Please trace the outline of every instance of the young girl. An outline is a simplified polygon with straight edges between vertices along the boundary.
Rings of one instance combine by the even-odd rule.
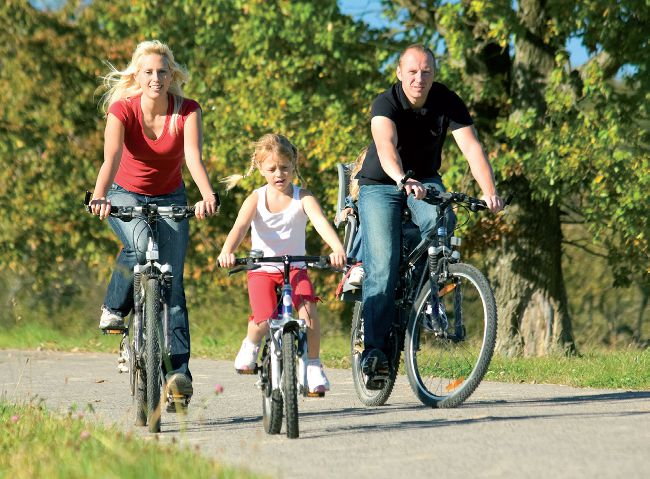
[[[335,231],[324,215],[316,198],[308,191],[292,184],[294,173],[302,183],[298,168],[298,150],[286,137],[276,134],[266,134],[256,142],[250,168],[245,176],[250,175],[257,168],[268,183],[253,192],[244,202],[233,227],[228,235],[218,259],[220,266],[229,268],[235,265],[235,251],[251,226],[252,248],[262,250],[265,256],[305,255],[305,231],[307,219],[311,221],[316,230],[333,251],[330,255],[331,265],[341,268],[345,265],[346,257],[344,249]],[[249,319],[247,335],[235,360],[235,369],[241,372],[255,370],[260,342],[269,330],[267,320],[273,315],[276,306],[275,285],[282,285],[283,275],[275,266],[264,266],[248,273],[248,290],[252,314]],[[293,267],[289,278],[293,289],[293,301],[300,318],[307,322],[308,361],[307,366],[307,386],[310,392],[324,392],[329,390],[329,383],[319,360],[320,340],[320,330],[316,304],[317,298],[306,270]],[[231,189],[244,176],[234,175],[225,179],[227,189]]]
[[[359,218],[357,205],[359,192],[359,185],[355,175],[361,170],[368,148],[364,148],[356,158],[351,170],[350,174],[348,190],[349,194],[345,199],[345,207],[341,212],[341,219],[345,220],[350,213]],[[359,222],[357,231],[349,252],[349,256],[362,261],[362,248],[361,239],[362,235],[361,228],[361,223]],[[350,275],[350,283],[360,285],[363,278],[363,271],[362,267],[356,267]],[[354,281],[352,278],[354,274]]]

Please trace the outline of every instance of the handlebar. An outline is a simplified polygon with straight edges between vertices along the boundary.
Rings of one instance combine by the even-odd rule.
[[[241,271],[254,270],[262,267],[261,263],[280,263],[287,264],[303,262],[309,267],[319,269],[326,269],[330,268],[330,260],[329,256],[300,256],[287,255],[283,256],[267,257],[247,256],[249,257],[236,258],[235,263],[237,266],[228,271],[228,277]],[[348,257],[346,261],[347,265],[354,265],[358,261],[354,258]]]
[[[468,195],[464,193],[450,192],[441,192],[433,188],[427,187],[425,197],[421,200],[433,205],[438,205],[446,207],[450,204],[454,203],[466,206],[473,212],[488,209],[487,204],[483,200]],[[513,197],[512,193],[504,199],[504,205],[507,206],[511,203]]]
[[[160,217],[167,218],[178,221],[195,216],[195,207],[182,205],[160,206],[153,204],[138,206],[111,206],[110,215],[124,221],[128,221],[138,217]],[[86,191],[84,203],[88,212],[92,212],[89,205],[91,195],[90,191]]]

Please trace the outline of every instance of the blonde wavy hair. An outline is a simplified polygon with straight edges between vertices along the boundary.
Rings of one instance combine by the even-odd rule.
[[[109,63],[110,72],[103,77],[103,85],[98,88],[106,90],[101,99],[101,105],[104,112],[115,102],[125,98],[136,96],[142,93],[142,88],[136,83],[136,77],[142,65],[143,57],[152,54],[160,55],[164,59],[171,74],[171,83],[168,91],[173,95],[174,106],[170,124],[172,133],[176,133],[179,114],[183,99],[182,85],[188,80],[189,76],[186,68],[177,63],[169,46],[157,40],[144,41],[137,45],[129,65],[123,70],[119,70]]]
[[[228,176],[219,181],[225,184],[227,190],[231,190],[243,179],[250,176],[256,169],[260,169],[263,162],[271,155],[291,163],[296,175],[300,181],[301,186],[306,184],[300,173],[298,165],[300,156],[301,156],[296,146],[291,143],[285,135],[277,134],[266,134],[253,143],[253,150],[249,168],[244,175],[238,174]]]
[[[359,192],[359,186],[358,181],[355,177],[361,169],[369,147],[365,147],[359,154],[356,159],[350,172],[349,187],[349,194],[355,202],[358,200]]]

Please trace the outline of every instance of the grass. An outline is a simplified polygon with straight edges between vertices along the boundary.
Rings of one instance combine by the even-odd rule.
[[[555,356],[508,359],[497,355],[493,359],[485,379],[495,381],[529,383],[545,383],[560,384],[578,387],[584,387],[637,390],[650,390],[650,349],[627,348],[615,350],[597,349],[583,351],[580,356],[575,357]]]
[[[259,477],[247,471],[222,466],[217,462],[204,457],[197,450],[171,443],[166,445],[153,440],[145,441],[138,437],[122,433],[115,428],[87,420],[86,413],[71,411],[66,416],[59,416],[49,412],[37,404],[13,405],[0,400],[0,422],[3,432],[0,436],[0,476],[15,479],[42,477],[69,479],[95,477],[130,479],[138,479],[185,476],[189,467],[194,478],[252,478]]]
[[[518,358],[506,358],[495,354],[486,376],[486,380],[503,382],[560,384],[581,387],[639,390],[650,390],[650,349],[630,348],[615,349],[595,348],[589,349],[583,348],[582,355],[573,357],[557,356]],[[119,337],[102,335],[95,326],[62,330],[40,322],[24,322],[18,325],[0,330],[0,348],[37,349],[68,351],[117,352]],[[232,360],[236,354],[245,332],[245,325],[240,321],[224,326],[200,321],[191,325],[193,357]],[[338,328],[326,328],[322,336],[321,357],[327,367],[350,368],[349,337]]]

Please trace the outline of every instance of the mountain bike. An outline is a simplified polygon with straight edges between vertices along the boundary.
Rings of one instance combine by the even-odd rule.
[[[369,378],[361,371],[361,355],[364,347],[362,303],[356,290],[351,329],[351,350],[353,378],[357,395],[363,404],[373,406],[383,405],[392,393],[400,362],[401,351],[404,351],[404,362],[410,386],[417,397],[424,405],[440,408],[458,407],[475,391],[486,372],[494,350],[497,330],[497,311],[493,293],[485,276],[475,267],[460,261],[460,239],[446,228],[450,223],[451,205],[456,205],[473,213],[487,209],[483,201],[462,193],[442,192],[429,188],[423,201],[437,206],[438,222],[430,234],[412,249],[403,242],[395,299],[396,312],[389,333],[389,369],[386,375]]]
[[[145,222],[148,237],[145,263],[134,265],[134,308],[130,323],[125,329],[107,330],[108,334],[122,334],[118,361],[127,362],[130,376],[130,389],[135,401],[135,424],[139,426],[148,425],[149,432],[160,432],[161,422],[161,389],[165,389],[164,393],[168,404],[168,410],[174,408],[185,409],[191,398],[164,388],[163,361],[170,361],[171,347],[169,312],[169,300],[172,283],[172,268],[170,264],[162,264],[158,262],[159,258],[156,223],[163,219],[181,221],[194,216],[194,206],[159,206],[155,204],[139,206],[111,206],[110,215],[124,221],[138,219]],[[88,211],[91,193],[86,191],[85,204]]]
[[[321,269],[330,268],[328,256],[297,256],[289,255],[274,257],[264,257],[262,251],[253,250],[248,257],[235,259],[237,266],[227,272],[229,276],[238,272],[255,270],[261,267],[263,263],[282,263],[278,268],[283,274],[283,286],[277,289],[277,306],[273,317],[268,319],[269,331],[265,338],[260,363],[255,372],[259,374],[257,385],[262,393],[263,427],[268,434],[279,434],[282,428],[283,410],[286,417],[286,434],[289,439],[299,437],[298,394],[308,397],[322,397],[325,393],[310,393],[307,384],[307,325],[305,320],[294,317],[292,294],[293,290],[290,281],[291,264],[304,263],[306,267]]]

